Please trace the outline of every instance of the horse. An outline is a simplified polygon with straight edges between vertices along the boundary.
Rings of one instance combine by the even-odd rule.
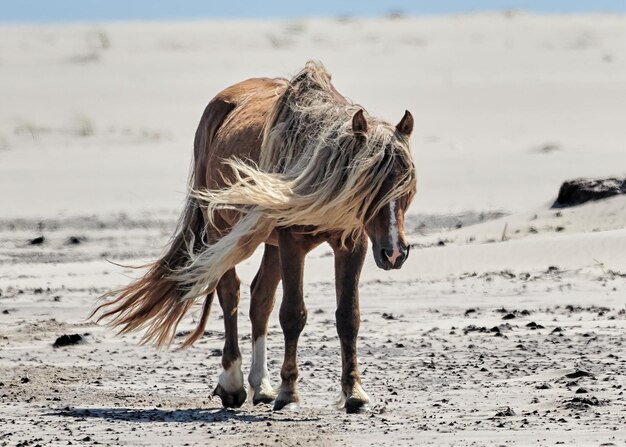
[[[416,177],[409,144],[414,121],[408,110],[396,126],[374,117],[339,93],[331,82],[331,76],[320,62],[311,61],[293,78],[252,78],[228,87],[211,100],[204,111],[195,134],[193,159],[186,205],[167,249],[158,260],[148,265],[147,274],[123,288],[109,292],[92,313],[124,333],[145,329],[141,342],[163,346],[171,344],[180,321],[198,300],[204,299],[197,325],[180,345],[187,348],[203,335],[215,292],[223,312],[225,339],[222,360],[223,369],[214,392],[225,407],[239,407],[247,400],[238,341],[238,310],[241,285],[235,267],[263,244],[264,250],[260,267],[251,284],[250,317],[252,329],[252,362],[248,379],[254,405],[273,402],[274,410],[298,407],[296,345],[308,317],[303,297],[303,270],[306,253],[325,242],[333,249],[337,303],[335,316],[342,361],[340,408],[352,413],[368,408],[369,398],[363,390],[357,362],[357,338],[360,322],[358,283],[370,239],[377,267],[387,270],[401,268],[410,253],[404,230],[404,215],[416,192]],[[283,294],[279,318],[284,337],[284,359],[280,373],[281,385],[276,391],[270,381],[266,358],[267,324],[275,302],[275,293],[282,280]]]

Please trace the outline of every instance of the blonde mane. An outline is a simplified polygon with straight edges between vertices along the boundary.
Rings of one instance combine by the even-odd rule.
[[[337,93],[330,81],[330,76],[320,63],[310,62],[292,81],[266,122],[259,166],[255,166],[242,160],[230,160],[226,162],[235,173],[235,180],[225,189],[217,191],[198,191],[197,196],[207,204],[210,216],[218,208],[231,207],[246,211],[251,207],[261,210],[264,217],[275,221],[276,226],[314,226],[313,232],[340,231],[344,239],[361,231],[368,216],[390,201],[413,192],[415,175],[407,141],[397,133],[392,125],[368,116],[368,132],[364,135],[355,135],[352,129],[352,116],[363,108],[347,101]],[[373,202],[383,183],[391,174],[396,157],[406,160],[404,176],[396,179],[396,185],[377,204]]]
[[[216,212],[222,209],[235,209],[243,216],[229,233],[199,252],[189,243],[190,263],[172,272],[172,278],[185,286],[187,299],[194,299],[212,290],[223,274],[253,253],[257,245],[263,242],[275,227],[304,226],[310,233],[339,232],[343,242],[362,233],[365,222],[386,204],[403,196],[412,196],[415,191],[415,173],[407,139],[389,124],[367,115],[368,131],[362,135],[355,135],[352,126],[352,117],[361,107],[350,102],[340,95],[331,84],[330,76],[321,63],[310,62],[290,82],[266,121],[259,165],[241,159],[230,159],[224,162],[234,173],[234,179],[225,188],[217,190],[196,190],[191,193],[205,207],[210,226]],[[394,186],[380,198],[379,193],[385,180],[391,176],[398,160],[404,169],[395,172]]]

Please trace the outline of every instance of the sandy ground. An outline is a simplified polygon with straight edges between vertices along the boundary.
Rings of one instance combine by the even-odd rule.
[[[380,271],[368,260],[361,289],[363,314],[360,348],[364,386],[373,399],[371,415],[344,415],[331,405],[338,394],[340,358],[333,316],[334,296],[329,248],[320,248],[309,256],[306,291],[310,317],[300,347],[302,411],[298,413],[273,413],[270,407],[247,404],[239,411],[221,411],[219,401],[207,397],[216,383],[222,337],[218,310],[212,317],[206,336],[190,350],[175,352],[136,346],[137,336],[115,337],[109,330],[84,321],[98,294],[125,280],[119,267],[106,263],[104,259],[127,262],[155,257],[174,221],[69,219],[39,221],[27,220],[1,222],[2,272],[0,361],[2,440],[7,443],[96,442],[103,444],[212,444],[215,438],[222,445],[311,445],[352,445],[421,444],[478,445],[497,443],[512,445],[554,445],[556,441],[580,445],[621,444],[625,443],[626,403],[622,390],[626,385],[626,310],[624,299],[626,272],[614,268],[626,265],[626,230],[597,231],[593,246],[604,247],[603,254],[587,252],[578,246],[576,257],[557,248],[533,269],[525,266],[544,244],[585,244],[586,233],[559,234],[546,230],[516,241],[466,244],[451,242],[414,251],[411,268],[394,274]],[[248,286],[259,259],[251,259],[238,270],[243,280],[241,344],[248,367],[250,351],[247,320]],[[277,382],[283,342],[275,314],[270,327],[270,370]],[[58,335],[83,334],[85,343],[60,349],[51,347]],[[28,236],[44,232],[47,241],[35,247],[26,243]],[[495,221],[463,229],[486,235]],[[624,215],[626,201],[618,197],[607,204]],[[560,219],[572,219],[596,204],[577,209]],[[441,258],[463,258],[447,267]],[[438,234],[452,240],[457,231]],[[525,216],[509,216],[508,222],[520,221]],[[429,237],[416,237],[426,247]],[[71,244],[72,235],[82,242]],[[191,319],[180,330],[191,327]]]
[[[626,197],[619,197],[564,210],[549,209],[562,180],[579,175],[623,175],[626,104],[626,16],[548,16],[485,14],[426,18],[170,24],[98,24],[63,26],[2,26],[0,45],[0,252],[0,444],[211,445],[624,445],[626,441]],[[340,356],[334,321],[334,290],[330,249],[322,246],[308,256],[305,280],[309,319],[299,348],[301,411],[273,413],[270,407],[246,404],[238,411],[225,411],[209,396],[219,373],[222,327],[216,305],[204,339],[186,351],[161,351],[137,345],[138,335],[117,337],[108,329],[85,320],[99,295],[139,274],[106,261],[137,265],[156,258],[168,240],[182,201],[193,132],[206,101],[225,84],[254,75],[290,75],[308,58],[321,58],[330,68],[339,89],[382,116],[399,118],[410,107],[419,123],[412,139],[420,176],[418,198],[410,210],[407,226],[414,249],[400,272],[381,272],[368,257],[361,287],[362,324],[359,345],[364,388],[373,400],[371,414],[345,415],[332,405],[339,391]],[[245,374],[249,365],[248,287],[259,263],[258,253],[237,269],[243,283],[240,328]],[[270,371],[277,385],[283,341],[275,310],[271,320],[269,343]],[[83,343],[57,349],[51,345],[62,334],[81,334]],[[180,331],[191,329],[195,313],[182,323]]]

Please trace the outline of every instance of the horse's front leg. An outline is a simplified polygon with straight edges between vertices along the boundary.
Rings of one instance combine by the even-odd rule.
[[[361,387],[361,381],[358,366],[356,342],[360,324],[359,297],[358,284],[367,249],[367,236],[363,236],[354,241],[347,242],[344,247],[336,240],[329,241],[334,251],[335,263],[335,276],[337,300],[336,319],[336,324],[341,346],[342,360],[342,376],[341,380],[342,392],[341,399],[339,404],[340,408],[345,408],[348,413],[358,412],[366,409],[370,399]]]
[[[283,289],[283,297],[280,309],[279,318],[283,332],[285,345],[284,359],[281,371],[281,385],[274,406],[274,410],[280,410],[288,405],[295,406],[299,401],[296,382],[298,377],[297,356],[297,348],[298,340],[307,320],[307,312],[303,297],[303,277],[304,261],[306,254],[310,249],[302,239],[294,236],[289,229],[278,231],[281,274]]]

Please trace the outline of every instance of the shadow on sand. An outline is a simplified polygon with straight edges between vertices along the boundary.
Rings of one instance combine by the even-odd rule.
[[[218,423],[232,420],[251,423],[269,421],[275,422],[316,421],[320,418],[299,417],[295,414],[284,414],[268,411],[266,415],[260,414],[254,414],[244,411],[225,409],[187,409],[167,410],[157,409],[101,408],[67,408],[46,413],[47,416],[56,416],[74,418],[95,418],[113,421],[140,422],[168,422],[191,423],[195,422],[212,423]]]

